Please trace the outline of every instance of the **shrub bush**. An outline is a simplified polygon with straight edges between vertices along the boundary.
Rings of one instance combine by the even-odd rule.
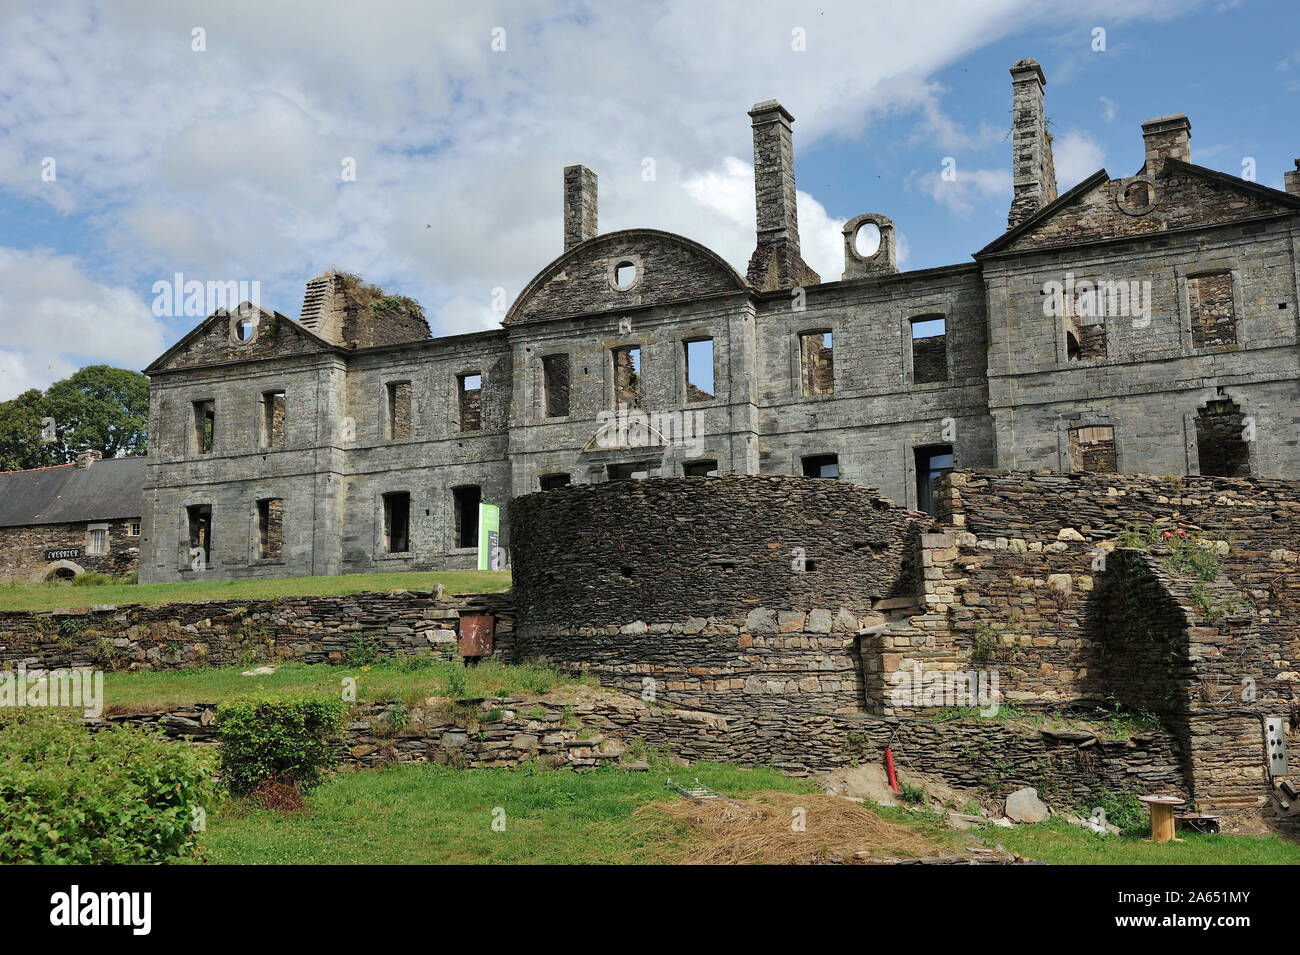
[[[291,781],[305,791],[319,782],[323,773],[337,760],[343,724],[348,708],[341,700],[326,698],[279,699],[268,697],[250,697],[220,703],[216,721],[220,731],[220,760],[222,780],[231,793],[243,796],[268,781]]]
[[[123,726],[91,732],[81,722],[48,711],[26,710],[0,716],[0,863],[69,864],[153,864],[190,852],[196,842],[195,821],[212,806],[212,755],[165,739],[158,733]]]

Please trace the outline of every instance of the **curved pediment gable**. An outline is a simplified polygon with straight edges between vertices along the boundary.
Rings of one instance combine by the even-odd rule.
[[[1235,221],[1300,210],[1300,198],[1209,169],[1176,160],[1165,160],[1161,173],[1111,180],[1103,169],[976,254],[1024,252],[1086,242],[1140,237],[1170,230]]]
[[[638,229],[605,234],[582,242],[548,265],[527,285],[506,316],[503,324],[510,325],[639,306],[659,304],[748,289],[744,280],[727,262],[706,247],[676,234],[654,230]]]
[[[145,369],[146,374],[241,361],[317,352],[335,347],[285,316],[247,303],[232,311],[219,311],[210,316]]]

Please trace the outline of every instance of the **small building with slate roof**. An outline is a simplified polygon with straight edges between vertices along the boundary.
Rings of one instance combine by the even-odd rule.
[[[51,577],[71,578],[90,570],[117,577],[137,571],[139,563],[146,459],[138,456],[104,460],[99,451],[82,451],[76,463],[36,469],[0,473],[0,578],[47,579]]]

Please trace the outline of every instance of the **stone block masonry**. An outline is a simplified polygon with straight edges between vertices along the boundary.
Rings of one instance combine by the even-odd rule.
[[[382,658],[427,653],[450,658],[455,655],[458,621],[462,614],[491,614],[497,618],[496,646],[508,657],[513,638],[513,610],[510,594],[446,596],[429,591],[397,591],[389,593],[360,593],[343,596],[304,596],[257,600],[209,601],[148,606],[99,606],[86,611],[0,612],[0,666],[11,667],[23,662],[29,669],[92,666],[110,670],[165,669],[178,670],[284,660],[307,663],[347,663],[360,644]]]

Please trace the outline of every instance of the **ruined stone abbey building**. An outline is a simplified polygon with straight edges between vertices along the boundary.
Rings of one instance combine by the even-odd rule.
[[[1024,59],[1014,65],[1013,196],[1007,230],[963,264],[899,273],[893,223],[883,215],[863,214],[844,225],[844,274],[820,277],[800,258],[790,114],[775,101],[753,107],[757,242],[744,276],[711,250],[677,234],[645,229],[598,233],[595,173],[578,165],[564,171],[564,251],[524,288],[498,330],[433,339],[417,305],[333,272],[310,281],[299,320],[261,310],[214,314],[151,365],[150,452],[145,494],[140,580],[278,576],[474,566],[478,505],[571,483],[718,473],[829,476],[877,488],[900,504],[931,511],[935,476],[955,467],[1290,477],[1300,473],[1297,302],[1300,279],[1300,170],[1287,173],[1285,193],[1192,164],[1186,116],[1163,116],[1144,123],[1145,163],[1132,175],[1113,178],[1103,169],[1058,196],[1038,63]]]

